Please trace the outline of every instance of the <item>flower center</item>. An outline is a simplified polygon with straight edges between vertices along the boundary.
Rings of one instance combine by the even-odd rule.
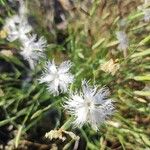
[[[87,106],[90,107],[91,106],[91,102],[87,102]]]
[[[88,100],[86,104],[89,109],[92,109],[94,106],[92,102],[93,101]]]
[[[53,73],[54,79],[55,79],[59,80],[60,76],[57,72],[54,74]]]

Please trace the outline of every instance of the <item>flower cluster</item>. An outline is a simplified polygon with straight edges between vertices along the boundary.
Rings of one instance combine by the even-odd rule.
[[[39,59],[39,58],[44,56],[44,52],[46,45],[46,40],[42,37],[38,39],[36,34],[31,35],[32,28],[30,24],[28,22],[27,15],[26,17],[27,10],[26,8],[23,0],[20,0],[19,3],[20,5],[18,14],[15,15],[9,18],[7,18],[4,26],[3,30],[7,32],[7,40],[11,42],[16,41],[14,40],[18,40],[21,42],[21,46],[22,45],[20,54],[22,55],[24,59],[28,61],[29,64],[31,69],[34,69]]]
[[[98,130],[100,124],[104,123],[109,116],[113,114],[114,108],[112,101],[113,100],[108,98],[109,94],[109,90],[105,88],[100,89],[99,91],[97,87],[90,87],[86,81],[82,81],[82,91],[78,93],[78,92],[73,93],[68,90],[70,85],[74,83],[74,75],[70,72],[72,65],[71,61],[65,61],[58,65],[54,61],[46,61],[41,77],[39,79],[39,84],[45,83],[49,92],[55,96],[57,96],[61,93],[68,93],[69,97],[63,106],[69,113],[75,117],[74,125],[81,127],[88,122],[95,130]],[[37,38],[39,37],[36,34],[30,33],[34,31],[31,26],[28,22],[27,15],[27,10],[23,0],[19,0],[20,6],[18,14],[15,15],[7,19],[3,29],[7,34],[7,39],[10,43],[16,40],[19,40],[21,44],[20,51],[21,49],[20,53],[24,59],[28,61],[31,69],[35,68],[41,58],[44,58],[44,60],[47,60],[44,52],[46,47],[47,47],[47,43],[44,37]],[[120,49],[126,49],[128,44],[125,33],[121,32],[117,32],[117,36],[120,43]],[[57,131],[53,130],[47,135],[50,139],[57,138],[63,139],[62,130]],[[63,133],[70,135],[72,137],[76,137],[71,132],[63,131]],[[114,65],[114,73],[117,70],[116,65]]]

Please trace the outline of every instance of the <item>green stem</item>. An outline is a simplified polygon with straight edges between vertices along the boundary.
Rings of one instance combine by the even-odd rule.
[[[73,120],[73,116],[71,117],[65,122],[61,128],[61,129],[66,130],[70,127]]]
[[[29,109],[27,115],[25,117],[21,126],[19,126],[19,128],[15,141],[15,147],[17,148],[19,144],[19,142],[21,135],[24,125],[26,122],[34,106],[33,104]]]

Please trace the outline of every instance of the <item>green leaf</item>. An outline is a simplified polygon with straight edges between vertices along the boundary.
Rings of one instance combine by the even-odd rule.
[[[27,113],[23,121],[21,126],[19,126],[18,132],[15,139],[15,147],[17,148],[19,144],[20,139],[23,128],[32,110],[34,106],[35,105],[31,105],[27,111]]]
[[[133,77],[134,80],[139,81],[149,81],[150,79],[150,75],[147,75],[143,76],[137,76]]]
[[[134,94],[141,96],[150,96],[150,91],[134,91]]]
[[[18,117],[16,116],[14,117],[0,121],[0,127],[7,124],[8,123],[16,119]]]
[[[132,55],[131,54],[131,58],[140,57],[148,55],[150,55],[150,49],[146,49],[148,50],[143,50],[142,52],[136,53]]]
[[[150,146],[150,140],[146,135],[142,134],[140,134],[141,137],[145,144],[148,144],[146,145]]]
[[[106,46],[107,48],[115,46],[119,43],[118,40],[116,41],[111,42]]]
[[[9,57],[2,55],[0,55],[0,59],[1,58],[7,61],[8,62],[13,63],[17,65],[25,68],[24,64],[16,57],[14,56]]]
[[[33,119],[39,116],[39,114],[40,116],[43,111],[41,108],[40,110],[36,111],[31,117],[31,119]]]
[[[20,126],[16,137],[15,144],[16,149],[17,148],[19,144],[20,137],[22,132],[23,126]]]
[[[99,39],[92,47],[92,49],[95,49],[101,45],[105,40],[105,38],[101,38],[103,39]]]
[[[122,146],[123,150],[125,150],[124,141],[123,135],[122,137],[119,133],[118,135],[118,138]]]
[[[148,24],[144,23],[137,26],[134,26],[134,27],[129,30],[131,31],[138,30],[145,27],[145,26]]]
[[[143,16],[143,12],[137,12],[137,13],[130,15],[128,18],[129,21],[133,21],[135,19],[139,18]]]
[[[150,43],[150,35],[146,37],[139,43],[139,47],[140,46],[147,44],[149,41]]]
[[[56,105],[62,101],[62,99],[57,100],[56,102],[54,102],[43,109],[40,109],[31,116],[31,119],[33,119],[37,117],[42,113],[48,110],[52,107]]]
[[[4,7],[5,5],[5,1],[4,0],[0,0],[0,5],[1,3]]]

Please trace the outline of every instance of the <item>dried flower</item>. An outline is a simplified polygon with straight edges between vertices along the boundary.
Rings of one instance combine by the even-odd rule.
[[[66,61],[60,64],[60,66],[56,66],[53,60],[52,62],[48,61],[45,67],[45,69],[42,76],[40,80],[40,83],[42,83],[46,82],[48,87],[48,89],[52,94],[57,95],[60,93],[64,93],[67,92],[68,86],[69,84],[73,82],[73,78],[74,78],[72,74],[69,71],[72,65],[70,61]]]
[[[13,55],[12,51],[10,50],[6,50],[4,49],[0,51],[0,55],[1,54],[8,57],[12,57]]]
[[[46,136],[44,137],[51,139],[49,140],[56,139],[61,139],[63,142],[66,138],[65,135],[69,135],[73,140],[79,140],[79,137],[74,134],[73,132],[67,131],[61,128],[58,130],[52,130],[44,135]]]
[[[62,140],[63,142],[66,138],[67,137],[63,136],[63,133],[61,129],[59,130],[52,130],[49,132],[45,134],[45,137],[50,139],[50,140],[54,139],[58,139],[58,138]]]
[[[115,62],[118,62],[113,60],[114,59],[110,59],[110,60],[101,65],[101,70],[103,70],[105,72],[111,73],[112,75],[116,75],[115,74],[118,70],[120,68],[120,64]]]
[[[109,90],[105,88],[101,88],[99,91],[96,86],[95,88],[90,87],[86,81],[83,81],[82,84],[82,93],[75,93],[70,95],[70,97],[63,107],[71,114],[75,116],[75,120],[74,122],[75,126],[81,127],[82,126],[87,122],[88,123],[96,130],[98,130],[98,126],[106,121],[104,120],[113,113],[114,109],[112,102],[112,100],[107,98],[109,94]]]
[[[118,49],[122,50],[126,50],[128,47],[128,39],[126,33],[123,31],[119,31],[115,34],[117,35],[117,40],[118,38],[119,44]]]
[[[23,39],[22,40],[22,45],[20,54],[24,57],[24,59],[28,61],[30,65],[31,69],[35,69],[34,68],[39,59],[40,58],[41,58],[45,57],[44,52],[46,45],[47,42],[46,41],[44,38],[45,37],[42,37],[37,40],[37,35],[36,34],[27,36]]]

